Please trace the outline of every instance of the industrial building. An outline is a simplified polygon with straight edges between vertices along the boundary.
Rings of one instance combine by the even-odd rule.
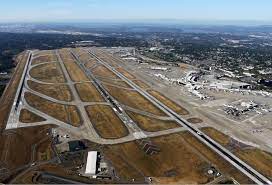
[[[96,151],[89,151],[87,157],[87,159],[85,171],[85,176],[95,176],[97,172],[97,166],[98,152]]]

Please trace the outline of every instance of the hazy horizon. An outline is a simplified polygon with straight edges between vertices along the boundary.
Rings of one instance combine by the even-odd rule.
[[[121,25],[125,24],[130,25],[128,24],[149,25],[160,25],[185,26],[243,26],[245,27],[250,26],[248,27],[255,26],[272,26],[272,21],[263,21],[249,20],[245,21],[241,20],[188,20],[166,19],[138,19],[128,20],[122,19],[124,20],[118,19],[100,19],[84,20],[80,19],[78,20],[62,20],[50,21],[52,20],[44,21],[1,21],[0,19],[0,24],[58,24],[71,25],[76,24],[89,25],[87,24],[93,25],[97,24],[106,25]]]
[[[264,0],[261,3],[257,0],[171,0],[150,0],[146,1],[142,0],[133,1],[121,0],[48,0],[41,1],[29,0],[22,1],[15,0],[1,2],[0,11],[0,23],[29,22],[93,22],[116,22],[120,21],[129,22],[144,22],[153,21],[157,22],[167,20],[175,22],[196,23],[210,23],[223,24],[220,22],[235,24],[239,23],[262,24],[271,24],[272,20],[272,14],[270,10],[272,6],[272,1]]]

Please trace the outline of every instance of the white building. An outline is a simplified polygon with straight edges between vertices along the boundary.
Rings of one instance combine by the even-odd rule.
[[[96,175],[97,167],[97,162],[98,152],[96,151],[89,151],[88,153],[86,166],[85,173],[86,176],[92,176]]]
[[[153,66],[149,69],[156,70],[160,70],[165,71],[169,69],[166,67],[161,67]]]

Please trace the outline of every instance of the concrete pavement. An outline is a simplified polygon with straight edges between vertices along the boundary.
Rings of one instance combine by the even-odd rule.
[[[191,124],[165,105],[154,97],[145,91],[143,90],[137,85],[129,79],[115,69],[110,65],[101,59],[97,56],[96,56],[94,51],[90,50],[90,55],[94,57],[102,64],[114,73],[119,77],[125,81],[130,85],[136,89],[141,94],[168,115],[174,119],[181,125],[185,128],[198,139],[209,147],[226,160],[246,175],[255,182],[259,184],[272,184],[272,182],[268,179],[258,172],[253,168],[244,162],[229,151],[197,128],[196,128]]]

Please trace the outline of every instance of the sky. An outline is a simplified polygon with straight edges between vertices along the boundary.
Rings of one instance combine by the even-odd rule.
[[[153,20],[172,19],[190,21],[244,21],[265,21],[272,22],[272,0],[2,0],[0,3],[0,22],[47,22],[70,21],[108,20]]]

